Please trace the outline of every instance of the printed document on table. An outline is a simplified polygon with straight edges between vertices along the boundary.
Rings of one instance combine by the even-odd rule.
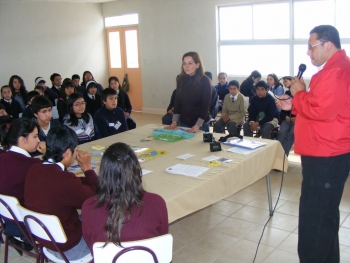
[[[199,166],[187,165],[179,164],[177,164],[166,169],[166,171],[173,174],[177,174],[189,176],[193,177],[197,177],[208,170],[209,168]]]
[[[253,150],[266,145],[267,143],[262,142],[258,141],[250,140],[241,139],[237,138],[239,139],[230,140],[229,142],[223,142],[223,144],[231,146],[235,146],[244,148]]]
[[[236,153],[244,155],[248,155],[261,149],[262,148],[259,148],[252,150],[244,148],[238,147],[234,147],[229,149],[226,151]]]

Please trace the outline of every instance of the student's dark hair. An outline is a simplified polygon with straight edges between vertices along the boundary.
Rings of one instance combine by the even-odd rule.
[[[277,88],[278,86],[282,86],[283,88],[283,86],[279,81],[277,75],[273,73],[267,75],[271,77],[274,79],[274,87]]]
[[[202,60],[200,56],[197,52],[188,52],[184,54],[182,58],[182,63],[183,63],[185,57],[192,57],[193,60],[195,64],[198,64],[199,62],[199,67],[198,70],[197,68],[194,76],[193,87],[197,89],[203,76],[207,77],[210,84],[210,79],[206,76],[204,74],[204,66]],[[187,77],[187,75],[183,69],[183,67],[181,63],[181,73],[180,73],[178,78],[177,79],[177,88],[180,90],[177,92],[181,92],[182,87],[184,82]]]
[[[11,146],[17,146],[18,144],[18,138],[22,136],[26,138],[27,138],[29,134],[33,132],[36,127],[38,130],[38,125],[34,122],[26,118],[20,118],[12,121],[9,127],[6,123],[0,125],[0,131],[1,145],[3,146],[4,150],[8,150]]]
[[[61,87],[61,92],[60,97],[65,103],[67,100],[67,96],[65,92],[66,89],[72,87],[74,90],[75,93],[76,91],[75,87],[69,78],[69,82],[68,80],[63,82],[62,86]]]
[[[37,114],[41,109],[46,108],[52,108],[52,103],[48,98],[43,95],[41,95],[34,98],[31,105],[33,113],[35,113]]]
[[[132,149],[124,143],[119,142],[113,144],[107,149],[103,155],[101,162],[97,188],[96,189],[96,208],[106,205],[108,212],[108,217],[104,228],[107,238],[106,245],[109,241],[121,247],[121,231],[123,226],[130,218],[131,210],[134,205],[142,207],[142,199],[145,192],[142,185],[141,175],[142,171],[138,160]]]
[[[285,80],[286,79],[291,81],[293,78],[292,76],[285,76],[281,79]]]
[[[76,79],[80,79],[80,76],[77,74],[72,75],[72,79],[71,77],[72,80]]]
[[[247,85],[252,86],[254,82],[252,78],[256,79],[257,78],[261,78],[261,73],[259,71],[255,70],[253,71],[252,71],[250,75],[242,82],[242,86],[244,81],[244,83],[247,83]]]
[[[72,79],[68,78],[65,78],[62,82],[62,86],[65,84],[72,83]]]
[[[314,33],[317,34],[317,40],[321,41],[319,42],[324,42],[328,41],[333,43],[337,49],[341,49],[340,37],[339,34],[338,30],[334,27],[330,25],[320,25],[315,27],[310,31],[310,35]]]
[[[67,101],[67,105],[69,113],[70,119],[69,117],[68,123],[69,123],[73,126],[78,126],[79,121],[78,118],[74,112],[73,108],[73,104],[80,98],[84,98],[83,97],[81,94],[77,93],[73,93],[68,97]],[[86,110],[86,107],[85,110],[83,114],[82,113],[82,118],[87,124],[89,121],[89,115]]]
[[[101,94],[101,97],[102,101],[106,102],[108,97],[108,96],[113,95],[117,95],[117,91],[111,88],[107,88],[103,90]]]
[[[97,85],[95,81],[90,81],[89,85],[86,87],[86,93],[88,93],[89,89],[93,88],[94,86],[97,90]]]
[[[208,71],[205,71],[204,74],[205,75],[211,80],[212,80],[212,73]]]
[[[268,88],[268,87],[265,81],[261,80],[258,82],[257,82],[255,87],[258,88],[259,87],[263,87],[266,91]]]
[[[20,76],[16,75],[12,75],[14,76],[11,76],[9,81],[9,85],[12,91],[12,96],[16,95],[15,94],[15,89],[13,83],[14,79],[18,79],[18,82],[19,80],[21,86],[20,89],[19,93],[23,100],[24,103],[26,101],[27,91],[23,80]]]
[[[46,139],[46,152],[42,159],[46,161],[51,158],[54,162],[58,162],[62,161],[63,157],[62,156],[64,152],[68,149],[73,153],[78,144],[78,138],[75,132],[67,126],[56,126],[58,127],[51,128],[48,133]]]
[[[36,97],[34,96],[39,96],[40,95],[39,92],[38,92],[34,90],[29,92],[28,91],[27,97],[27,102],[26,100],[27,105],[29,101],[30,102],[32,98]]]
[[[42,86],[38,85],[36,86],[35,86],[34,90],[40,90],[43,94],[45,92],[44,88]]]
[[[57,76],[61,77],[61,75],[57,73],[53,73],[50,77],[51,82],[53,82],[56,76],[57,78]]]
[[[118,78],[115,76],[111,76],[108,80],[108,87],[111,88],[110,86],[110,82],[113,80],[117,81],[119,83],[119,87],[120,87],[120,83]]]
[[[9,85],[5,85],[1,87],[0,93],[2,94],[3,89],[7,88],[11,89],[12,94],[13,93],[11,87]]]
[[[237,80],[233,80],[229,82],[228,86],[237,86],[235,87],[240,88],[240,85],[238,81]]]
[[[84,71],[83,75],[82,76],[82,80],[81,85],[84,85],[85,86],[87,82],[85,80],[85,75],[88,73],[90,73],[92,77],[92,80],[94,80],[94,78],[93,74],[89,71]]]

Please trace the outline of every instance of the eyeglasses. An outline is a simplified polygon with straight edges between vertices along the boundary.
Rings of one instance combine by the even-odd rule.
[[[80,102],[82,103],[76,103],[72,105],[76,107],[84,106],[88,103],[85,102]]]
[[[312,45],[308,45],[308,50],[313,51],[316,46],[323,45],[324,43],[325,42],[320,42]]]

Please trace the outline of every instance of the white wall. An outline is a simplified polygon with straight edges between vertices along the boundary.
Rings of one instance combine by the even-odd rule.
[[[24,80],[28,90],[32,90],[34,86],[34,79],[39,76],[45,77],[48,86],[51,86],[50,75],[55,72],[61,74],[62,78],[70,77],[74,74],[82,75],[85,70],[91,71],[97,81],[104,86],[107,84],[108,74],[107,58],[104,27],[101,4],[77,3],[37,2],[19,2],[15,3],[0,3],[0,86],[7,84],[10,76],[16,74],[21,76]]]
[[[117,0],[119,1],[106,3],[102,4],[103,17],[134,13],[139,13],[139,34],[141,66],[142,73],[143,99],[144,111],[157,112],[157,109],[166,109],[169,103],[171,94],[173,90],[176,86],[175,81],[176,76],[180,73],[182,55],[189,51],[197,51],[202,57],[205,70],[213,73],[213,82],[217,84],[217,50],[216,27],[216,9],[218,5],[247,2],[239,0],[126,0]],[[245,78],[238,79],[241,83]],[[238,22],[233,19],[232,23]],[[259,2],[250,0],[249,2]],[[251,69],[254,70],[254,64]]]

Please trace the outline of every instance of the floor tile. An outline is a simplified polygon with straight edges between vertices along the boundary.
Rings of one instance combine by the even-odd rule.
[[[215,254],[202,249],[197,248],[193,246],[186,246],[177,252],[173,254],[173,261],[171,262],[178,263],[176,262],[182,263],[180,262],[193,263],[208,263],[212,262],[219,257],[219,254]]]
[[[244,206],[241,204],[232,202],[224,200],[219,201],[221,202],[216,203],[208,208],[208,211],[214,213],[220,214],[225,216],[229,216],[236,212],[238,210],[242,208]]]
[[[225,253],[224,252],[224,256],[245,262],[252,262],[254,258],[257,248],[258,243],[242,239],[237,243],[234,246],[234,247],[229,250]],[[267,245],[260,244],[255,262],[258,263],[263,261],[274,249],[273,247],[265,246]]]
[[[261,240],[261,244],[267,245],[276,248],[290,235],[290,232],[274,228],[268,227],[266,227],[263,236]],[[249,233],[243,239],[251,241],[256,242],[258,243],[261,237],[264,226],[260,225],[261,226],[258,226]]]
[[[287,214],[295,216],[298,216],[299,214],[299,203],[297,202],[290,201],[288,200],[280,207],[276,210],[280,213]]]
[[[339,244],[344,245],[350,247],[350,229],[341,227],[339,229]]]
[[[267,192],[266,194],[262,194],[257,197],[246,205],[251,206],[264,209],[269,209],[268,198]],[[280,198],[277,205],[277,208],[284,204],[287,200],[282,199]],[[274,207],[276,203],[277,199],[278,198],[272,197],[272,206]]]
[[[290,252],[282,250],[276,249],[262,262],[265,263],[282,263],[280,262],[287,263],[299,263],[299,258],[297,254]]]
[[[258,208],[249,206],[248,205],[243,207],[242,208],[230,216],[239,219],[244,220],[255,223],[260,223],[264,220],[267,220],[269,216],[269,211],[265,209]]]
[[[222,255],[212,263],[245,263],[245,262],[230,258],[231,257],[227,257]]]
[[[350,228],[350,214],[348,214],[348,215],[343,222],[342,221],[341,227]]]
[[[278,249],[285,250],[290,252],[297,253],[298,235],[299,234],[291,233],[278,247]]]
[[[342,198],[341,202],[340,203],[339,210],[345,212],[349,213],[350,211],[350,199],[346,198]]]
[[[287,231],[294,231],[295,229],[298,225],[298,217],[280,213],[279,212],[275,212],[270,221],[268,224],[269,227],[271,227]]]
[[[340,262],[350,262],[350,247],[348,246],[340,245]]]
[[[233,218],[228,218],[222,222],[212,229],[214,230],[222,233],[231,235],[237,237],[243,237],[246,235],[257,226],[257,224]]]
[[[258,196],[259,196],[259,194],[250,192],[245,190],[242,190],[224,199],[225,200],[226,200],[242,204],[246,204],[253,200],[254,199]]]

